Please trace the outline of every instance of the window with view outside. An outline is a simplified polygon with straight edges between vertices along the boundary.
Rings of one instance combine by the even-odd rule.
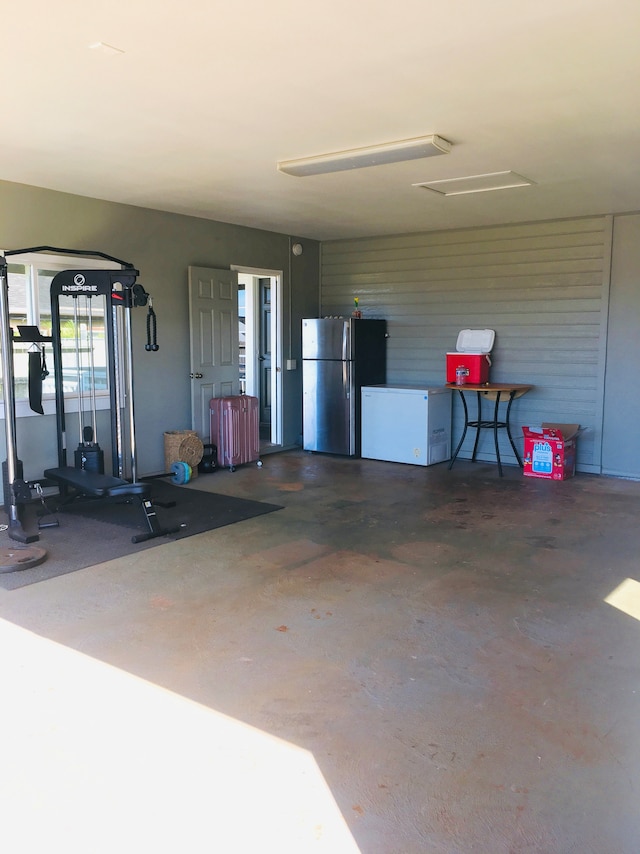
[[[63,388],[66,396],[81,396],[87,394],[106,395],[108,391],[107,354],[103,297],[93,298],[80,297],[76,299],[60,299]],[[52,280],[60,270],[83,266],[83,259],[69,259],[57,269],[40,268],[37,264],[8,264],[9,308],[10,324],[16,336],[20,325],[37,326],[43,335],[50,336],[52,330],[50,288]],[[14,370],[16,402],[28,400],[28,354],[34,345],[14,340]],[[48,342],[43,344],[49,375],[43,382],[43,398],[55,396],[52,344]]]

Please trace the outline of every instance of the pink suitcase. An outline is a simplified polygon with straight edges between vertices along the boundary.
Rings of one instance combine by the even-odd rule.
[[[218,467],[227,467],[233,472],[238,465],[255,461],[260,465],[259,416],[259,406],[257,397],[238,395],[210,399],[210,410],[211,443],[217,446]]]

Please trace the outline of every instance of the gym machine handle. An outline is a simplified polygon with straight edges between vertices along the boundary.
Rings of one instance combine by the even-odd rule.
[[[157,343],[157,320],[153,305],[152,300],[150,297],[148,302],[147,325],[147,342],[145,346],[145,350],[155,352],[159,350],[159,346]]]

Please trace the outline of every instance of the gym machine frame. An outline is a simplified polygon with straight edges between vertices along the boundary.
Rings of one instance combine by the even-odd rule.
[[[179,528],[165,529],[159,524],[152,500],[150,484],[137,481],[133,377],[133,358],[131,324],[131,308],[148,304],[149,296],[141,285],[135,283],[139,274],[132,264],[98,252],[87,252],[45,246],[4,252],[5,256],[48,250],[58,253],[103,258],[121,265],[122,269],[94,270],[76,269],[61,271],[53,278],[51,286],[52,336],[54,360],[55,394],[58,452],[58,467],[45,470],[44,477],[59,485],[62,499],[68,502],[79,497],[93,499],[134,500],[140,503],[148,529],[146,533],[132,537],[132,542],[140,542],[176,532]],[[67,465],[66,420],[63,378],[60,301],[61,296],[76,298],[83,295],[90,299],[104,297],[112,440],[112,475]],[[9,537],[27,544],[40,538],[37,533],[25,530],[23,523],[24,510],[31,497],[29,486],[22,479],[17,455],[12,333],[10,325],[6,260],[0,255],[0,301],[3,385],[7,455],[7,479],[11,495],[8,502],[5,498],[9,522]],[[124,424],[120,403],[122,395],[122,374],[125,378],[125,409],[128,414],[131,480],[126,479],[124,455]],[[121,372],[119,343],[122,328],[125,364]],[[158,350],[154,335],[154,344],[147,343],[146,350]],[[149,311],[153,316],[155,332],[155,315],[149,302]],[[80,387],[78,405],[80,410]]]

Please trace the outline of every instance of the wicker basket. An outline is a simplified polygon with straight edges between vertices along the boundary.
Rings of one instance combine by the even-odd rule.
[[[179,461],[186,462],[192,469],[191,479],[197,477],[198,471],[198,465],[202,458],[204,451],[204,446],[194,430],[183,430],[181,431],[169,431],[164,433],[164,443],[165,471],[170,473],[172,464]]]

